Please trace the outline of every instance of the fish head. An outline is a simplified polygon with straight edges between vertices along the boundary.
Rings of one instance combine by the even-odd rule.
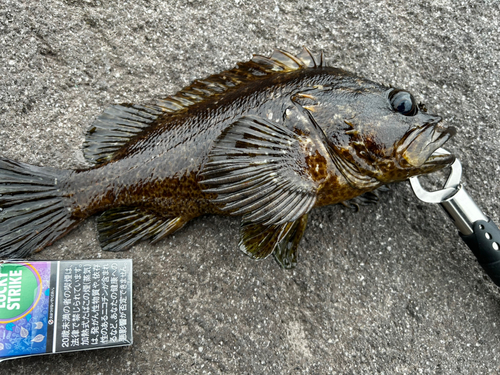
[[[309,101],[314,101],[304,105],[325,135],[327,143],[333,153],[355,168],[357,172],[375,179],[381,184],[402,181],[412,176],[435,172],[451,164],[455,158],[452,154],[432,154],[455,134],[455,128],[443,125],[441,117],[428,113],[423,104],[418,104],[412,94],[406,90],[388,87],[357,78],[351,78],[347,84],[315,87],[315,92],[306,94]]]

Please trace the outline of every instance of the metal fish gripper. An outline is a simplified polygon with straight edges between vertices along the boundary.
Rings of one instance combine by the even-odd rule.
[[[418,176],[412,177],[409,180],[414,193],[421,201],[428,203],[436,203],[441,206],[451,219],[457,228],[462,239],[475,255],[482,267],[496,285],[500,287],[500,231],[494,222],[484,214],[466,191],[461,183],[462,171],[462,166],[458,158],[455,160],[451,166],[451,172],[441,190],[431,191],[426,190],[421,186]],[[437,154],[449,154],[449,152],[441,148],[434,153]]]

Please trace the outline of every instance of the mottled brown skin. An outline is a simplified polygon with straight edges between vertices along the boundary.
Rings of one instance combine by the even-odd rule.
[[[314,196],[314,208],[346,201],[385,184],[404,180],[411,176],[439,170],[454,160],[451,156],[431,156],[432,152],[451,136],[452,132],[437,125],[441,119],[418,109],[410,116],[401,114],[395,109],[390,96],[393,89],[358,77],[346,71],[316,63],[309,51],[305,50],[296,58],[288,60],[289,54],[280,51],[270,59],[259,57],[232,70],[207,79],[211,84],[204,86],[195,82],[192,87],[206,87],[208,94],[202,99],[187,89],[185,97],[195,98],[185,106],[179,105],[178,111],[167,111],[156,118],[148,127],[137,133],[119,149],[90,169],[67,172],[56,182],[58,191],[70,213],[67,224],[61,225],[59,238],[85,218],[104,211],[124,207],[137,208],[158,218],[178,218],[178,222],[167,233],[172,233],[193,218],[205,214],[230,214],[235,211],[224,209],[224,203],[213,203],[219,194],[207,191],[202,173],[210,161],[214,148],[238,120],[244,118],[259,118],[292,132],[300,139],[299,145],[288,150],[288,157],[295,161],[294,170]],[[296,231],[296,238],[288,240],[290,245],[282,244],[281,252],[294,252],[306,225],[308,209],[295,224],[271,227]],[[5,253],[26,252],[26,243],[18,250],[11,243]],[[248,229],[247,236],[269,228],[264,225]],[[53,242],[50,236],[38,249]],[[186,104],[178,93],[176,104]],[[90,140],[95,131],[95,127],[89,131]],[[280,237],[277,232],[268,238]],[[2,234],[0,230],[0,251],[2,244]]]

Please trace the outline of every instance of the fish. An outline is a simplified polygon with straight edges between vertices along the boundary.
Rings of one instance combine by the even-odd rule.
[[[272,254],[283,268],[294,268],[297,263],[298,246],[306,228],[309,213],[315,208],[361,199],[380,187],[444,168],[454,162],[454,156],[433,153],[455,134],[455,128],[444,125],[441,117],[431,114],[406,90],[376,83],[326,63],[323,53],[316,54],[305,48],[297,55],[276,49],[270,57],[257,55],[231,69],[194,81],[174,95],[144,104],[123,103],[109,106],[90,126],[83,145],[83,153],[90,166],[82,169],[66,170],[36,166],[0,157],[0,257],[25,257],[52,244],[90,216],[97,215],[98,238],[102,249],[112,251],[125,251],[144,239],[156,243],[180,229],[191,220],[202,215],[241,215],[239,248],[253,259],[265,259]]]

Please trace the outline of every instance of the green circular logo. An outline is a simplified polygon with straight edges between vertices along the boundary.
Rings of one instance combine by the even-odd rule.
[[[41,294],[41,279],[36,269],[27,263],[25,264],[6,264],[0,265],[0,323],[9,323],[20,319],[27,315],[34,307],[40,298]]]

